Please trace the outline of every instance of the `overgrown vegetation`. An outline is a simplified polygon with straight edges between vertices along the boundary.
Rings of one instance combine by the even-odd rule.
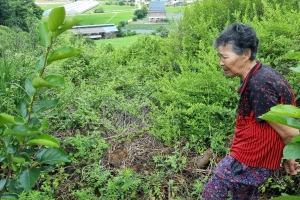
[[[282,72],[292,85],[297,96],[299,96],[299,74],[289,70],[297,61],[281,59],[281,56],[291,50],[299,51],[300,26],[299,4],[295,1],[238,0],[234,1],[220,0],[205,0],[185,7],[183,18],[173,28],[166,37],[141,35],[130,47],[114,48],[110,45],[96,46],[93,41],[87,40],[82,37],[75,37],[70,33],[64,33],[57,41],[55,48],[67,45],[82,49],[83,54],[66,60],[60,61],[48,69],[47,73],[62,74],[66,81],[66,85],[60,96],[60,100],[54,111],[45,116],[50,123],[48,132],[58,138],[63,147],[67,152],[72,162],[51,171],[51,176],[44,176],[35,186],[33,191],[21,193],[21,199],[125,199],[200,199],[200,195],[212,169],[222,157],[227,154],[234,128],[235,110],[237,105],[238,97],[235,91],[239,85],[239,79],[226,78],[220,69],[216,52],[212,45],[215,38],[224,27],[233,22],[241,22],[249,24],[255,28],[260,39],[259,59]],[[41,51],[33,32],[17,32],[24,35],[16,43],[14,36],[18,35],[15,30],[6,27],[0,30],[1,49],[1,69],[6,71],[2,73],[1,99],[1,112],[16,114],[15,103],[21,93],[17,88],[24,80],[29,66],[34,66],[34,59]],[[280,170],[261,189],[261,194],[269,198],[283,194],[300,195],[299,187],[300,181],[299,176],[287,176]],[[49,91],[46,96],[55,95]]]
[[[49,126],[49,122],[43,116],[45,112],[52,113],[49,110],[56,106],[59,98],[55,95],[56,88],[63,88],[65,83],[63,77],[54,74],[46,75],[46,70],[49,65],[56,61],[78,55],[81,51],[68,46],[53,50],[52,47],[58,36],[79,22],[81,20],[72,19],[65,22],[65,10],[63,6],[52,10],[49,16],[49,21],[40,23],[38,27],[38,33],[40,42],[45,50],[45,54],[40,57],[27,76],[23,77],[27,79],[22,84],[17,84],[18,97],[14,99],[16,106],[12,114],[6,112],[0,114],[0,141],[1,145],[0,152],[1,169],[0,194],[0,199],[17,199],[19,194],[25,191],[30,191],[37,181],[42,173],[46,173],[54,169],[56,165],[65,162],[69,162],[68,156],[64,150],[60,148],[58,140],[51,135],[45,133]],[[1,71],[3,75],[1,83],[2,92],[6,91],[11,84],[6,82],[10,79],[10,71],[6,69],[10,64],[5,60],[6,55],[2,55],[4,58],[1,67]],[[47,93],[53,94],[48,97]]]

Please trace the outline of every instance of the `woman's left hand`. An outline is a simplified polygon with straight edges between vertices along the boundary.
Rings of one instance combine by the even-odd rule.
[[[287,159],[289,160],[284,160],[283,162],[283,166],[286,172],[287,173],[293,175],[295,175],[299,173],[300,171],[300,164],[297,163],[297,161],[296,163],[294,159]]]

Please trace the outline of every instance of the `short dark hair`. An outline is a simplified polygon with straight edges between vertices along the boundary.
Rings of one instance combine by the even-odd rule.
[[[251,52],[250,60],[254,60],[256,56],[258,50],[258,46],[259,40],[256,35],[256,33],[252,27],[239,23],[235,23],[230,25],[218,36],[214,43],[214,47],[217,48],[222,45],[222,46],[226,46],[227,44],[231,42],[232,44],[232,50],[238,55],[242,55],[246,50],[250,50]]]

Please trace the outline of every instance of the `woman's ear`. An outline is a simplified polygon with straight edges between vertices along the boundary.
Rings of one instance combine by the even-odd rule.
[[[251,50],[247,49],[249,50],[245,50],[244,55],[245,59],[248,60],[250,59],[251,55]]]

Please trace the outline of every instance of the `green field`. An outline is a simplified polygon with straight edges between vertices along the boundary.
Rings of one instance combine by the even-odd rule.
[[[167,6],[166,8],[166,12],[169,13],[170,13],[183,12],[181,11],[185,8],[183,6],[179,6],[175,7],[171,6]]]
[[[96,45],[99,46],[104,45],[110,43],[113,47],[113,48],[117,49],[116,48],[129,46],[139,39],[142,36],[140,35],[136,35],[134,36],[124,37],[111,39],[107,39],[95,40]]]
[[[78,17],[83,19],[83,21],[79,24],[83,25],[102,24],[107,24],[105,23],[114,24],[118,25],[120,21],[125,21],[129,20],[134,16],[133,13],[134,12],[124,12],[120,13],[108,13],[96,14],[92,14],[86,15],[88,14],[83,14],[75,15]]]
[[[98,7],[102,7],[104,10],[104,12],[121,11],[132,10],[134,10],[138,8],[135,6],[123,5],[125,6],[111,5],[100,4]]]
[[[39,7],[43,8],[41,9],[45,11],[46,10],[55,8],[63,5],[64,4],[57,4],[53,5],[42,5]]]
[[[145,24],[128,24],[127,26],[128,30],[155,30],[159,27],[162,26],[168,29],[171,27],[169,24],[163,25],[165,24],[149,24],[151,25]]]
[[[93,14],[79,14],[75,16],[84,20],[81,23],[80,21],[80,25],[85,25],[104,24],[114,24],[118,25],[120,23],[118,22],[130,20],[134,15],[133,16],[133,12],[123,12],[119,13],[111,13]],[[43,17],[42,21],[47,21],[47,18],[49,17]],[[67,16],[67,18],[74,17],[72,16]]]
[[[98,7],[102,7],[104,10],[104,12],[110,12],[119,11],[117,12],[124,11],[129,11],[133,12],[133,11],[138,8],[135,6],[126,5],[122,6],[116,5],[110,5],[100,4]],[[64,4],[52,4],[54,5],[49,4],[47,5],[40,5],[40,6],[44,11],[50,9],[52,9],[56,7],[62,6]],[[86,12],[88,13],[92,13],[95,11],[93,10],[97,8],[97,7],[96,7],[92,9],[88,11]]]

